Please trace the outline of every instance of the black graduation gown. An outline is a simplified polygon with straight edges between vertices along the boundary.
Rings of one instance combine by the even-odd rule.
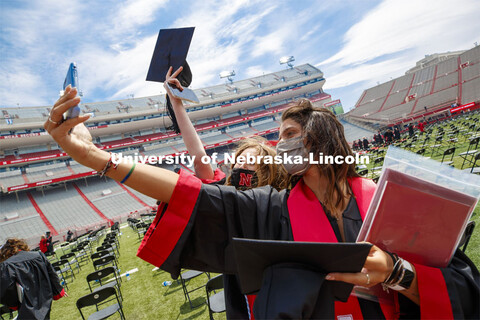
[[[287,201],[290,194],[284,190],[279,192],[268,186],[241,192],[232,187],[213,185],[202,185],[199,180],[188,174],[182,172],[169,204],[169,208],[162,217],[155,220],[140,247],[137,256],[171,273],[173,278],[177,278],[182,267],[213,272],[235,274],[237,270],[231,242],[232,237],[277,240],[294,240]],[[480,315],[478,303],[480,295],[478,271],[468,258],[458,251],[449,266],[442,269],[417,267],[417,275],[433,269],[445,279],[448,303],[454,318],[478,318]],[[408,300],[398,296],[402,313],[419,318],[419,308]],[[422,297],[422,291],[419,296],[422,303],[432,305],[434,309],[441,309],[445,300],[438,304],[429,296]],[[434,313],[425,312],[430,306],[421,309],[422,318],[432,317]],[[362,309],[362,317],[367,318],[376,316],[368,313],[371,308]],[[424,285],[421,280],[419,276],[419,287]],[[431,288],[435,288],[434,282]]]
[[[18,319],[49,319],[52,300],[56,300],[62,297],[65,293],[61,285],[58,277],[51,264],[41,252],[25,251],[21,251],[0,264],[0,302],[9,307],[18,308]],[[24,292],[23,302],[19,305],[16,282],[24,288]]]

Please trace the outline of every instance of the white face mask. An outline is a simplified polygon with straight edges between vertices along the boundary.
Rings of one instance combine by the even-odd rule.
[[[303,159],[308,159],[308,152],[304,145],[302,136],[294,138],[283,140],[278,143],[276,147],[277,155],[284,158],[284,154],[290,157],[301,156]],[[310,163],[306,160],[299,164],[291,163],[283,163],[283,165],[288,174],[293,175],[303,175],[310,167]]]

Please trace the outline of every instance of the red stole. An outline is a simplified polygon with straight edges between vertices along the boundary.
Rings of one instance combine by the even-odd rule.
[[[295,241],[324,242],[337,242],[337,239],[329,221],[320,203],[317,198],[309,187],[305,185],[302,178],[292,190],[287,201],[293,236]],[[366,214],[377,185],[370,180],[359,178],[353,178],[348,181],[356,200],[359,211],[363,220]],[[350,317],[353,319],[363,319],[358,299],[352,295],[346,303],[339,302],[335,302],[335,313],[337,317],[340,316]],[[382,311],[388,320],[394,318],[394,310],[393,306],[385,305],[381,304]]]

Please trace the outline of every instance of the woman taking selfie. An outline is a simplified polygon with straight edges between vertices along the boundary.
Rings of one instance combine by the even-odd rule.
[[[169,272],[176,278],[182,268],[235,274],[237,270],[232,248],[232,237],[259,239],[322,242],[354,242],[359,231],[375,189],[373,182],[359,177],[355,171],[355,164],[283,164],[290,175],[302,176],[292,191],[279,191],[269,186],[239,192],[233,187],[202,184],[198,178],[182,171],[178,174],[148,165],[123,163],[115,167],[111,163],[111,155],[95,146],[87,129],[82,124],[89,116],[82,116],[62,122],[62,113],[80,102],[76,89],[67,88],[64,95],[55,104],[45,127],[55,140],[74,160],[156,199],[170,203],[146,241],[155,244],[141,254],[143,259]],[[478,270],[462,252],[458,251],[449,266],[443,269],[428,267],[408,262],[373,245],[360,273],[331,273],[326,275],[326,279],[368,287],[383,283],[389,290],[390,303],[378,303],[351,296],[346,303],[317,304],[318,300],[295,300],[299,292],[278,292],[276,308],[265,313],[255,312],[255,318],[289,317],[294,318],[313,318],[338,317],[387,319],[403,317],[424,318],[478,318],[479,279]],[[303,99],[294,104],[283,113],[277,153],[291,155],[318,155],[345,156],[353,154],[345,139],[343,128],[331,111],[311,106],[310,101]]]

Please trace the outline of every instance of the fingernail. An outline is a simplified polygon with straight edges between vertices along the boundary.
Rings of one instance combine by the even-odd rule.
[[[93,115],[93,113],[85,113],[84,116],[92,117]]]
[[[334,277],[332,275],[328,274],[327,274],[325,278],[327,280],[334,280]]]

